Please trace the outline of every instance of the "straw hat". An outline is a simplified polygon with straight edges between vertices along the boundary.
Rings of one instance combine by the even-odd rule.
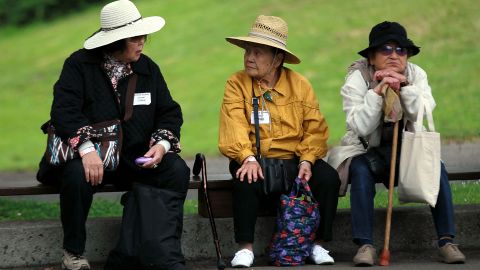
[[[131,1],[125,0],[120,0],[109,3],[102,8],[100,15],[100,20],[101,28],[85,41],[84,46],[85,49],[94,49],[114,42],[123,39],[131,37],[150,34],[160,30],[165,25],[165,21],[162,17],[154,16],[143,18],[136,7]]]
[[[227,37],[226,40],[231,43],[240,47],[245,48],[245,43],[248,42],[266,45],[283,50],[286,54],[285,59],[285,63],[296,64],[300,63],[300,59],[291,52],[286,48],[287,42],[288,32],[288,28],[287,24],[283,19],[274,16],[270,16],[260,15],[256,19],[250,30],[247,37]]]

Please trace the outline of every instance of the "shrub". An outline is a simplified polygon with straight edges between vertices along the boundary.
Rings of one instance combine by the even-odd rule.
[[[94,3],[98,3],[107,2],[104,0],[58,0],[0,0],[0,26],[5,25],[14,25],[19,26],[28,24],[34,22],[50,20],[63,15],[86,7]]]

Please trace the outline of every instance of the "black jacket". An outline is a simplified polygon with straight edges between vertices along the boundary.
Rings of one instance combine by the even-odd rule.
[[[116,119],[123,119],[125,104],[125,95],[130,76],[122,79],[118,82],[117,90],[120,95],[120,104],[118,104],[110,79],[101,67],[102,55],[98,50],[79,49],[66,59],[59,79],[54,86],[54,98],[51,110],[51,119],[57,134],[64,139],[74,136],[79,128],[104,121]],[[158,66],[147,56],[141,55],[138,61],[132,64],[133,72],[138,75],[135,93],[150,93],[152,102],[148,105],[134,105],[132,117],[126,122],[122,123],[123,132],[122,161],[137,169],[133,162],[135,158],[143,155],[149,148],[149,144],[152,133],[159,129],[165,129],[170,131],[180,140],[180,128],[183,122],[181,108],[172,98],[168,88]]]

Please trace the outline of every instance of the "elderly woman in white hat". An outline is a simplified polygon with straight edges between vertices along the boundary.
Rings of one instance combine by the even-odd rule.
[[[278,203],[278,194],[265,196],[260,190],[263,176],[262,169],[256,157],[256,141],[252,97],[258,97],[260,104],[259,116],[263,119],[259,122],[261,157],[280,159],[288,163],[293,163],[293,174],[289,178],[292,182],[297,176],[308,180],[314,196],[319,203],[321,217],[316,242],[312,250],[310,258],[315,264],[333,264],[334,260],[320,244],[332,239],[332,224],[337,209],[339,181],[337,172],[323,160],[327,153],[328,126],[320,110],[316,96],[309,81],[297,72],[283,66],[284,63],[299,64],[301,60],[286,48],[288,30],[287,23],[279,17],[259,15],[256,19],[247,37],[228,37],[227,41],[244,49],[244,69],[233,74],[227,80],[220,114],[219,149],[230,161],[230,171],[234,178],[233,200],[235,240],[240,246],[231,263],[233,267],[250,267],[254,261],[253,246],[257,209],[267,201],[271,204]]]
[[[415,123],[419,109],[419,102],[423,99],[428,102],[432,111],[436,104],[425,71],[420,67],[410,62],[410,58],[418,54],[421,50],[407,36],[406,30],[400,23],[385,21],[372,27],[369,37],[369,46],[358,53],[362,58],[352,63],[348,70],[345,82],[341,89],[343,100],[347,129],[340,146],[334,147],[329,154],[328,162],[339,171],[342,183],[340,193],[344,195],[350,182],[350,195],[353,242],[359,246],[353,261],[356,266],[373,266],[376,261],[376,252],[373,239],[375,184],[388,181],[393,138],[393,126],[382,108],[387,99],[383,89],[387,86],[398,91],[403,117],[398,123]],[[454,211],[447,173],[442,162],[441,167],[440,188],[435,208],[431,209],[437,235],[440,257],[446,263],[463,263],[466,257],[453,242],[455,232]],[[401,147],[397,147],[399,157]]]
[[[68,142],[79,155],[55,170],[59,173],[61,217],[64,232],[62,269],[91,269],[87,260],[83,255],[86,241],[85,224],[96,187],[106,182],[127,186],[131,186],[133,182],[138,182],[153,188],[162,194],[161,201],[163,211],[155,211],[160,217],[146,220],[162,220],[153,225],[160,232],[147,247],[140,246],[134,257],[124,258],[133,254],[123,254],[121,249],[113,250],[114,258],[107,263],[106,269],[140,269],[147,264],[153,269],[184,269],[184,259],[180,246],[183,215],[183,205],[187,190],[190,171],[183,159],[177,154],[180,150],[180,129],[183,122],[181,108],[173,99],[158,66],[142,52],[148,35],[158,31],[164,26],[165,22],[163,18],[156,16],[143,18],[133,3],[129,1],[123,0],[109,3],[102,8],[100,15],[101,28],[85,41],[84,48],[75,52],[66,59],[60,77],[54,86],[54,98],[51,111],[51,121],[60,137]],[[130,119],[122,122],[123,139],[119,165],[117,171],[104,171],[103,164],[91,141],[92,124],[108,120],[123,119],[127,105],[133,103],[133,109]],[[127,97],[127,87],[135,74],[137,79],[132,100]],[[150,158],[147,162],[137,165],[134,160],[139,157]],[[127,238],[126,242],[133,241],[133,235],[121,235]],[[44,170],[46,165],[43,160],[40,171]]]

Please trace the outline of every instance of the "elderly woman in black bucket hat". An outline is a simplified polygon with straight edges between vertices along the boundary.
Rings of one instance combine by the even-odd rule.
[[[262,194],[263,171],[255,155],[260,154],[264,157],[281,160],[289,168],[288,179],[292,182],[297,176],[308,180],[314,197],[319,203],[321,217],[316,242],[311,252],[310,259],[317,264],[333,264],[334,260],[322,246],[322,242],[331,240],[333,220],[337,209],[339,181],[337,172],[323,160],[327,152],[328,126],[320,110],[316,96],[308,80],[298,73],[283,66],[284,63],[299,64],[301,60],[286,47],[288,31],[287,23],[279,17],[259,15],[256,19],[247,37],[228,37],[227,41],[244,49],[244,69],[233,74],[227,79],[220,115],[219,150],[230,159],[230,172],[235,179],[233,186],[233,201],[235,240],[240,246],[231,263],[235,267],[251,267],[254,259],[253,246],[257,209],[262,206],[278,204],[280,194]],[[260,153],[256,150],[256,137],[252,99],[255,95],[259,100],[259,127]]]
[[[183,205],[187,192],[190,171],[183,159],[177,154],[180,150],[179,137],[183,119],[180,105],[173,100],[158,65],[143,52],[147,36],[160,30],[165,24],[165,20],[159,16],[143,17],[131,1],[122,0],[112,2],[104,6],[100,13],[101,28],[84,42],[84,48],[77,50],[66,59],[58,81],[54,84],[54,98],[51,110],[51,120],[56,132],[75,152],[74,157],[63,164],[50,170],[48,162],[43,158],[37,178],[43,182],[55,179],[60,187],[60,198],[61,218],[64,235],[62,269],[90,269],[89,263],[84,255],[87,234],[85,225],[94,194],[98,185],[109,183],[134,189],[126,196],[123,221],[121,237],[116,249],[111,252],[105,269],[183,269],[185,265],[180,242],[183,220]],[[95,132],[94,124],[111,120],[122,120],[121,127],[123,134],[119,142],[122,147],[116,170],[107,172],[94,144]],[[151,198],[143,194],[153,195],[155,204],[138,206],[134,201]],[[137,230],[154,227],[155,234]],[[128,209],[134,210],[136,215],[130,215]]]
[[[328,161],[338,171],[342,181],[341,194],[345,194],[347,183],[351,184],[350,193],[353,241],[360,247],[353,259],[355,266],[370,266],[375,264],[376,253],[373,237],[375,183],[381,182],[389,178],[384,172],[389,172],[393,133],[392,125],[382,108],[385,102],[384,89],[388,86],[399,93],[399,101],[397,105],[403,113],[403,118],[399,123],[415,122],[421,97],[434,109],[435,104],[425,71],[409,61],[410,57],[418,54],[421,50],[407,36],[405,28],[398,23],[385,21],[374,26],[369,34],[369,46],[358,53],[364,58],[354,62],[349,68],[345,83],[341,89],[343,100],[343,109],[346,113],[347,131],[341,142],[341,146],[335,147],[331,150]],[[435,208],[431,208],[437,236],[440,255],[444,263],[464,263],[465,257],[453,242],[455,235],[454,213],[450,188],[445,166],[441,164],[440,190]],[[382,153],[386,154],[375,156],[377,161],[384,157],[382,162],[373,167],[371,153]]]

